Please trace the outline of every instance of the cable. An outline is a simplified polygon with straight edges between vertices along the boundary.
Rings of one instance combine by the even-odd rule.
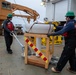
[[[25,20],[21,17],[25,24],[26,24]],[[20,11],[21,10],[18,10],[20,14],[21,15],[22,15]],[[16,3],[16,1],[14,0],[15,5]]]

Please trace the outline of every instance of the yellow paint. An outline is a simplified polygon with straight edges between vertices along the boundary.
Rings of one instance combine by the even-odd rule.
[[[41,56],[42,60],[45,56],[43,55]]]
[[[28,44],[30,45],[31,43],[29,40]]]
[[[35,49],[35,46],[33,46],[32,49]]]
[[[40,52],[40,50],[39,50],[35,53],[39,54]]]

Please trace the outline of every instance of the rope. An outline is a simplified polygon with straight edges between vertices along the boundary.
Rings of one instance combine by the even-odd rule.
[[[49,24],[50,26],[48,31],[48,35],[49,33],[51,28],[51,24]]]
[[[36,23],[33,23],[28,32],[30,32],[30,31],[34,25]]]

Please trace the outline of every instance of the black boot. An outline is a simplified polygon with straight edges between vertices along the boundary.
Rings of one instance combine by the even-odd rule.
[[[11,49],[6,51],[9,53],[7,54],[12,54],[13,53]]]

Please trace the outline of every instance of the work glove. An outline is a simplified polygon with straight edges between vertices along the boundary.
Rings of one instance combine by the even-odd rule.
[[[47,34],[47,37],[50,37],[51,35],[52,34]]]
[[[47,37],[54,36],[54,32],[50,33],[52,34],[47,34]]]
[[[10,35],[13,36],[14,31],[10,31]]]

